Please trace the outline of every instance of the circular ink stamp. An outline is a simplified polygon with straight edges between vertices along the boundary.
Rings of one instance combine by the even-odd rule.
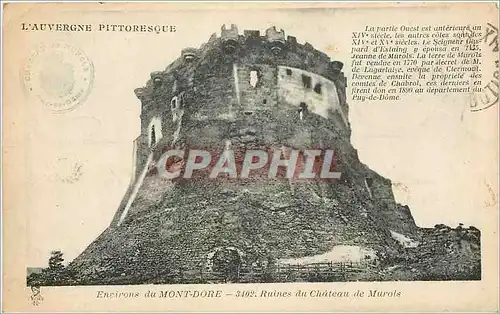
[[[61,113],[70,111],[74,109],[86,99],[91,89],[94,76],[94,71],[93,64],[85,54],[78,48],[66,43],[55,42],[53,43],[39,45],[29,56],[22,73],[22,77],[27,93],[37,99],[47,108],[57,113]]]
[[[482,85],[479,91],[476,91],[470,94],[470,110],[473,112],[481,111],[491,107],[498,103],[499,83],[499,70],[498,35],[498,28],[490,23],[487,23],[483,37],[481,39],[481,52],[482,56],[481,61],[484,61],[482,65]]]

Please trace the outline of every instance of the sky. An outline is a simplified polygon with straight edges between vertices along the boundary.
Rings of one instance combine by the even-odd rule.
[[[363,30],[366,25],[383,26],[387,25],[462,24],[464,20],[480,24],[485,23],[467,9],[447,15],[449,8],[433,9],[434,16],[426,9],[415,9],[408,13],[381,8],[370,12],[362,8],[315,9],[285,10],[281,9],[213,10],[209,14],[203,10],[139,10],[132,7],[124,11],[106,7],[103,14],[94,9],[82,10],[76,6],[60,8],[62,12],[53,9],[29,11],[11,20],[7,27],[18,53],[12,53],[11,75],[18,77],[11,89],[18,97],[19,126],[12,126],[12,130],[19,133],[20,142],[12,146],[12,151],[25,151],[25,193],[26,235],[26,266],[45,266],[51,250],[61,249],[68,262],[74,258],[108,226],[129,184],[132,165],[132,142],[140,133],[140,103],[133,90],[146,84],[151,72],[162,70],[180,55],[184,47],[198,47],[209,39],[212,33],[219,35],[221,24],[237,24],[241,34],[244,29],[257,29],[262,32],[274,25],[303,43],[308,42],[334,59],[343,61],[345,76],[350,77],[351,32]],[[496,213],[497,191],[497,106],[478,113],[470,112],[468,95],[420,95],[408,94],[397,101],[355,102],[349,99],[349,118],[352,128],[352,142],[362,161],[380,174],[392,180],[397,201],[409,205],[418,226],[431,227],[439,223],[455,226],[462,223],[484,229],[491,227],[492,211]],[[74,110],[63,114],[54,114],[25,94],[19,70],[38,43],[56,40],[69,43],[80,48],[94,64],[94,78],[87,99]],[[175,25],[177,32],[171,33],[79,32],[24,32],[19,29],[22,22],[28,23],[143,24]]]

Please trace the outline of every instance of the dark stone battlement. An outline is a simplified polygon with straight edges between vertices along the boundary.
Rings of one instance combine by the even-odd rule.
[[[214,33],[207,43],[202,44],[200,48],[186,48],[181,51],[180,57],[170,64],[161,75],[163,82],[173,81],[177,77],[196,73],[202,73],[209,75],[220,70],[219,64],[237,63],[254,64],[264,64],[276,66],[286,66],[305,70],[322,76],[334,82],[338,87],[343,106],[345,106],[345,88],[347,81],[342,71],[343,63],[335,60],[331,60],[329,56],[318,50],[308,43],[300,44],[295,37],[286,35],[284,30],[277,30],[274,26],[266,30],[263,36],[259,30],[245,30],[240,34],[236,25],[232,24],[228,27],[224,24],[221,29],[221,36],[219,37]],[[149,80],[145,87],[136,89],[136,95],[147,104],[153,96],[155,84]]]

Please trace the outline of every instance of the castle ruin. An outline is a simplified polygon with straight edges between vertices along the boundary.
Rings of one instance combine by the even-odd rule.
[[[418,246],[419,233],[408,207],[396,203],[390,180],[381,176],[362,163],[350,141],[351,131],[346,93],[347,79],[342,71],[343,63],[327,56],[308,43],[300,44],[294,36],[286,36],[284,31],[271,27],[263,34],[256,30],[244,30],[242,35],[235,25],[222,26],[220,36],[214,34],[200,48],[187,48],[163,71],[153,72],[145,87],[134,90],[141,103],[141,133],[134,142],[134,166],[130,185],[110,225],[70,266],[79,273],[83,283],[184,283],[205,272],[224,269],[228,275],[224,280],[237,281],[236,275],[254,267],[264,267],[324,254],[345,248],[356,249],[361,256],[351,258],[376,263],[384,256],[397,255],[406,238],[408,247]],[[155,166],[166,147],[186,148],[225,149],[229,146],[238,149],[256,149],[266,147],[304,149],[315,147],[335,148],[337,166],[342,175],[340,179],[332,182],[307,182],[251,180],[166,180],[155,173]]]

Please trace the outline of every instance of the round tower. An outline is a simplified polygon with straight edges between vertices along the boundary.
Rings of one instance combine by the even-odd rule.
[[[249,129],[257,142],[275,143],[284,139],[293,142],[294,136],[303,137],[306,129],[312,139],[307,143],[310,147],[321,145],[321,139],[315,136],[311,126],[318,119],[329,125],[332,131],[347,137],[350,133],[346,96],[346,79],[341,71],[342,63],[331,59],[308,44],[299,44],[293,36],[286,37],[284,31],[271,27],[262,35],[257,30],[245,30],[241,36],[233,23],[230,27],[222,26],[220,37],[213,36],[198,49],[186,48],[181,52],[181,56],[164,71],[152,73],[146,86],[135,91],[142,104],[141,123],[141,134],[137,140],[137,173],[141,169],[151,148],[152,121],[160,118],[162,128],[158,130],[158,124],[154,124],[155,132],[161,134],[162,145],[185,145],[194,146],[217,145],[229,140],[233,143],[239,142],[241,136],[247,135],[245,129]]]

